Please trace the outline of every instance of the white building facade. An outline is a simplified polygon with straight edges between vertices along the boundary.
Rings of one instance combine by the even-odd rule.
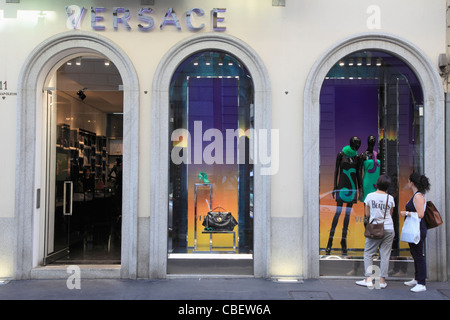
[[[362,256],[364,247],[363,196],[370,190],[363,182],[368,175],[361,157],[369,153],[377,175],[386,174],[392,179],[390,192],[396,200],[393,221],[397,236],[393,244],[389,276],[409,279],[415,272],[408,245],[399,239],[403,222],[399,215],[412,194],[405,188],[410,173],[416,171],[428,176],[432,187],[426,196],[438,206],[445,224],[427,232],[426,252],[429,280],[448,280],[449,231],[446,220],[448,184],[446,108],[447,4],[446,0],[394,1],[274,1],[267,0],[161,1],[3,1],[0,5],[0,33],[5,44],[0,53],[0,130],[4,153],[0,160],[3,169],[0,193],[0,278],[13,279],[66,278],[68,265],[79,265],[85,278],[164,278],[172,276],[242,276],[276,278],[360,277],[364,274]],[[352,158],[356,167],[340,172],[337,159],[354,136],[361,142],[347,157]],[[206,221],[209,213],[222,221],[235,220],[234,226],[207,226]],[[344,172],[350,185],[341,184]]]

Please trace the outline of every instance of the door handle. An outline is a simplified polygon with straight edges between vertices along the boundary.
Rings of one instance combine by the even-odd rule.
[[[66,215],[72,215],[73,201],[73,182],[71,181],[64,181],[63,200],[63,214]],[[69,201],[67,201],[67,197],[69,197]]]

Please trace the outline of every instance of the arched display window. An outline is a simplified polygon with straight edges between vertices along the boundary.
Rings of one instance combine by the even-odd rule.
[[[172,261],[179,254],[188,254],[192,258],[206,257],[202,253],[212,254],[221,259],[234,256],[250,257],[248,273],[252,273],[253,233],[253,166],[250,160],[250,132],[254,124],[253,114],[254,94],[252,77],[242,62],[229,53],[218,50],[206,50],[195,53],[184,60],[172,76],[169,92],[169,210],[168,225],[169,229],[168,250],[169,256],[168,273],[176,272]],[[221,225],[230,218],[230,224]]]
[[[374,184],[380,174],[386,174],[391,178],[392,182],[389,192],[395,199],[395,207],[393,213],[393,222],[396,236],[393,242],[389,276],[414,276],[413,266],[407,263],[412,261],[407,244],[398,240],[403,221],[399,216],[399,211],[403,209],[411,194],[404,188],[412,171],[424,172],[424,102],[422,88],[417,77],[413,71],[401,58],[380,50],[365,50],[351,53],[340,60],[330,69],[323,82],[320,94],[320,275],[363,275],[364,227],[364,198],[370,192],[375,191]]]

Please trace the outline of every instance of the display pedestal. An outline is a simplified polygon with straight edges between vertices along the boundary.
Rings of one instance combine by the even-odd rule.
[[[194,186],[194,248],[193,252],[197,252],[197,192],[198,188],[203,187],[207,187],[209,188],[210,196],[209,206],[209,210],[212,210],[212,200],[213,188],[212,184],[208,183],[195,183]],[[211,239],[210,242],[212,241]]]
[[[209,252],[213,252],[213,246],[212,235],[215,234],[232,234],[233,236],[233,249],[232,251],[228,250],[225,252],[232,252],[236,253],[236,232],[234,231],[203,231],[202,234],[210,234],[210,247]],[[214,251],[217,252],[219,251]]]

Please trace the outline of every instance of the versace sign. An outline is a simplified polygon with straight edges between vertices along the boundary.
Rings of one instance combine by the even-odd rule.
[[[122,26],[127,30],[133,30],[133,16],[129,8],[123,7],[114,7],[111,12],[112,18],[112,26],[116,31]],[[66,26],[70,29],[80,29],[84,18],[86,14],[86,8],[75,5],[66,6],[67,21]],[[135,16],[137,29],[141,31],[150,31],[154,29],[155,25],[155,20],[153,16],[153,9],[148,7],[139,9]],[[185,24],[188,29],[192,31],[198,31],[206,28],[204,23],[194,25],[193,16],[202,17],[206,14],[202,8],[194,8],[188,10],[185,14]],[[91,26],[93,30],[101,31],[107,28],[102,22],[105,14],[108,14],[108,10],[103,7],[91,7]],[[169,8],[165,13],[164,17],[161,17],[160,29],[162,30],[167,26],[173,26],[179,30],[182,29],[180,20],[175,12],[174,8]],[[221,15],[227,11],[223,8],[213,8],[211,11],[211,23],[213,31],[225,31],[224,20],[226,19]]]

